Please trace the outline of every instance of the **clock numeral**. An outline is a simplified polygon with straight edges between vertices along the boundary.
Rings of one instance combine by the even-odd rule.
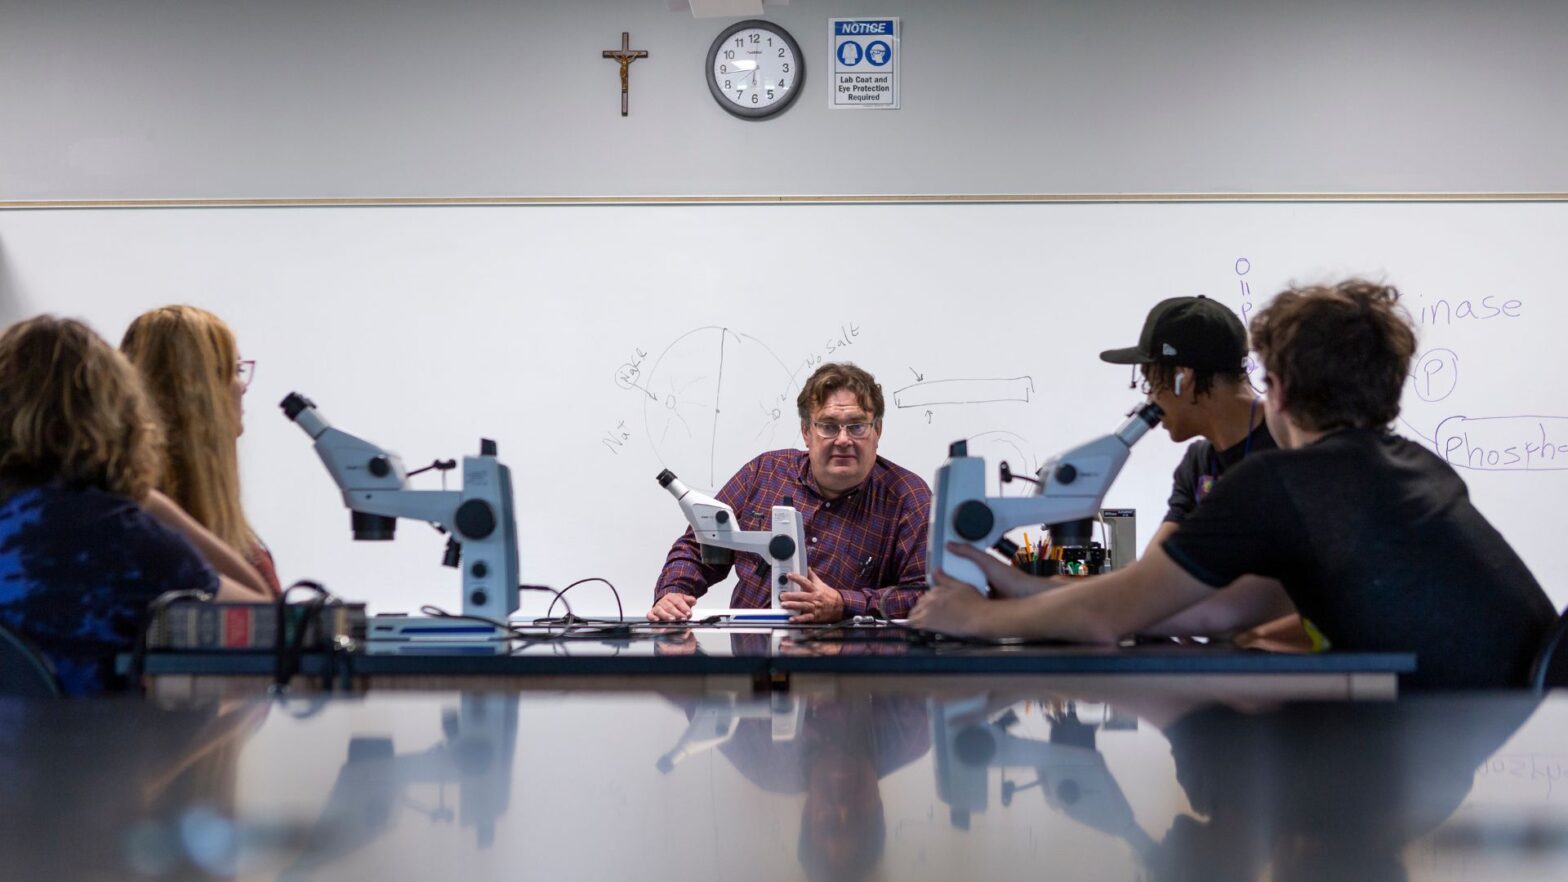
[[[777,57],[781,58],[785,57],[785,49],[781,47],[778,50]]]
[[[774,46],[773,45],[773,38],[769,37],[767,41],[767,45],[770,47]]]
[[[759,94],[754,93],[751,99],[751,103],[755,105],[759,103]]]
[[[736,47],[740,48],[744,48],[744,40],[741,38],[736,38],[734,42],[735,42]]]
[[[734,50],[725,50],[724,55],[726,59],[730,60],[734,60]]]
[[[727,90],[734,88],[731,80],[724,80],[724,88]]]
[[[778,84],[778,89],[782,90],[786,88],[786,81],[781,79]]]
[[[720,74],[728,73],[727,65],[720,65]]]
[[[787,62],[782,65],[782,73],[790,73],[790,66]]]
[[[750,42],[753,44],[760,44],[760,34],[753,33],[749,35]]]
[[[775,96],[774,89],[767,89],[766,92],[766,97],[771,101]]]
[[[744,91],[742,88],[741,90],[737,90],[737,100],[742,97]]]

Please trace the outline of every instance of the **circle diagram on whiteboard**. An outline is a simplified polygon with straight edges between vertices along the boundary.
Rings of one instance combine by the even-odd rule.
[[[704,326],[681,335],[657,356],[647,375],[644,408],[645,428],[659,462],[693,487],[715,492],[730,475],[760,452],[800,445],[800,425],[796,411],[797,384],[789,368],[763,341],[747,333],[721,326]]]
[[[728,27],[715,38],[707,53],[706,73],[709,90],[719,105],[732,114],[745,119],[759,120],[776,116],[793,104],[805,83],[805,66],[803,56],[794,38],[778,25],[763,20],[745,20]]]

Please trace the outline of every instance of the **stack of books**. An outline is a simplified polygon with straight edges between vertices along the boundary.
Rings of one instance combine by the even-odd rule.
[[[208,649],[275,649],[278,641],[278,605],[271,603],[218,603],[190,601],[173,603],[161,610],[148,625],[147,646],[149,650]],[[302,641],[296,642],[298,628],[314,604],[290,604],[284,609],[285,645],[312,648],[335,644],[340,637],[362,642],[366,634],[366,606],[360,603],[335,603],[321,607],[312,616]]]

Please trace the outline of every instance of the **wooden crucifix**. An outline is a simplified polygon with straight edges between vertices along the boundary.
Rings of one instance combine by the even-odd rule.
[[[624,118],[628,114],[629,67],[636,59],[648,57],[648,52],[643,50],[630,50],[629,45],[629,32],[623,32],[621,48],[617,50],[606,50],[602,51],[602,57],[617,60],[620,66],[621,100],[621,114]]]

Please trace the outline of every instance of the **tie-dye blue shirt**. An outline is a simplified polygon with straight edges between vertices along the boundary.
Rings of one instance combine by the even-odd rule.
[[[48,483],[19,492],[0,502],[0,624],[31,639],[54,664],[64,691],[71,695],[93,694],[118,685],[111,669],[114,654],[131,650],[148,602],[165,591],[177,589],[218,590],[217,575],[183,537],[157,523],[130,499],[93,488],[76,489]]]

